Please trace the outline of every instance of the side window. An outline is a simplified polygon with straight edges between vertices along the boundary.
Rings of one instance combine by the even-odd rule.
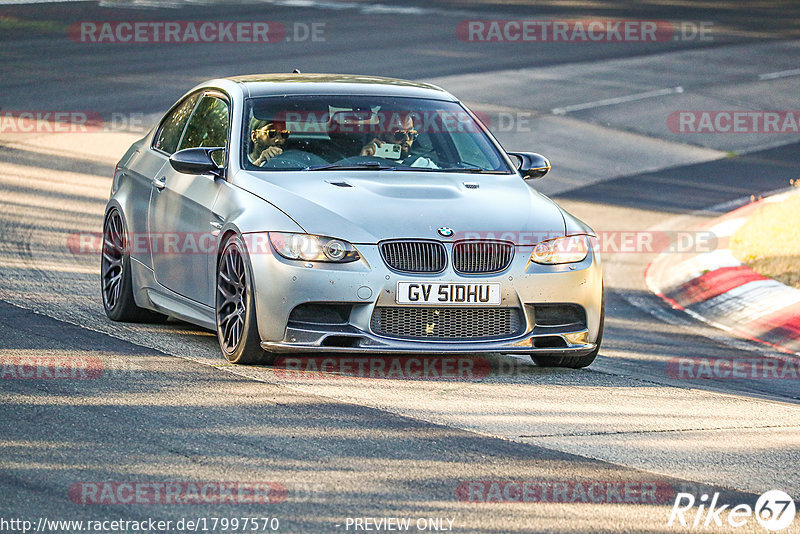
[[[188,97],[167,116],[162,122],[155,136],[155,140],[153,147],[163,151],[170,155],[176,151],[179,142],[185,126],[200,95],[195,94]]]
[[[204,96],[198,105],[188,124],[183,138],[180,144],[180,149],[203,147],[227,147],[229,120],[229,108],[227,103],[219,97],[211,96]],[[224,160],[224,154],[220,152],[214,154],[215,161],[220,165]]]

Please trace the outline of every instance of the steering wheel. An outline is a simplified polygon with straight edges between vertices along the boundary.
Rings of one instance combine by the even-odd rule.
[[[262,166],[261,169],[301,169],[307,167],[324,165],[328,163],[325,159],[312,153],[306,151],[293,149],[283,151],[283,153],[270,159],[267,163]]]

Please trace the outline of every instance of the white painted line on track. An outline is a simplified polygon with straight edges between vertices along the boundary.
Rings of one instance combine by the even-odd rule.
[[[0,5],[21,5],[32,4],[55,3],[69,3],[87,2],[91,0],[0,0]]]
[[[650,91],[630,95],[591,102],[556,108],[552,109],[551,112],[556,115],[563,115],[571,112],[588,109],[613,105],[666,95],[683,93],[685,89],[681,86]]]
[[[462,10],[427,7],[406,6],[388,3],[364,3],[357,1],[317,0],[256,0],[260,3],[293,8],[304,8],[341,11],[346,10],[354,10],[364,14],[391,15],[411,15],[422,16],[437,15],[475,17],[481,16],[481,12]]]
[[[788,77],[800,75],[800,68],[798,69],[794,69],[762,74],[758,75],[758,80],[769,80]]]

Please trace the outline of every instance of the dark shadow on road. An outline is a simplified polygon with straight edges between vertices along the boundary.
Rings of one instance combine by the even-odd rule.
[[[255,381],[222,370],[173,357],[101,334],[0,303],[0,350],[6,366],[15,355],[45,356],[57,352],[61,358],[99,357],[110,370],[93,380],[0,379],[2,438],[0,447],[3,469],[0,482],[8,510],[35,510],[42,515],[74,519],[109,517],[134,519],[144,514],[175,520],[186,516],[278,515],[290,531],[330,531],[337,518],[368,515],[457,516],[468,526],[501,520],[505,531],[528,531],[538,512],[535,504],[519,507],[509,523],[502,507],[460,501],[457,490],[464,481],[496,480],[562,482],[658,483],[670,491],[659,502],[642,505],[667,507],[678,490],[699,487],[688,482],[531,445],[523,445],[400,416],[385,411],[327,399],[274,384]],[[130,482],[151,483],[177,481],[273,482],[287,488],[287,500],[272,505],[190,502],[180,504],[83,504],[73,488],[80,483]],[[755,496],[718,488],[703,488],[722,491],[722,502],[753,502]],[[593,516],[616,513],[613,506],[599,506]],[[564,409],[564,417],[582,408],[578,405]],[[593,504],[572,503],[576,508]]]

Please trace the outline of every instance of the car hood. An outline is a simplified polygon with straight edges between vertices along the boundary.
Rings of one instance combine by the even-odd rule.
[[[405,238],[441,239],[436,231],[445,226],[454,230],[453,240],[469,238],[492,238],[527,244],[565,234],[565,220],[561,209],[551,200],[533,189],[517,175],[500,175],[366,170],[349,172],[341,171],[238,172],[232,179],[233,183],[272,204],[296,221],[307,233],[335,237],[355,243],[376,243],[385,239]]]

